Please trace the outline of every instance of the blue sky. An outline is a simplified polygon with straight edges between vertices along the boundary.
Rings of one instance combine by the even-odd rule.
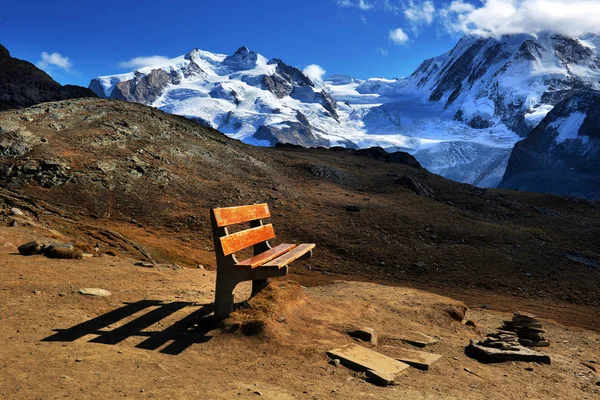
[[[463,33],[473,30],[504,33],[518,32],[524,29],[543,30],[545,25],[566,26],[574,15],[568,15],[578,4],[585,8],[572,30],[586,24],[585,15],[597,15],[599,0],[583,0],[305,0],[301,1],[249,0],[212,1],[204,0],[168,2],[149,1],[132,3],[127,1],[6,1],[0,9],[0,43],[7,47],[13,56],[37,64],[63,84],[69,83],[87,86],[94,76],[127,72],[132,69],[118,65],[136,57],[162,56],[175,57],[188,52],[195,47],[218,53],[232,54],[239,46],[245,45],[269,58],[276,57],[299,68],[318,63],[328,74],[343,73],[361,78],[378,77],[398,77],[410,74],[425,59],[449,51]],[[556,9],[556,19],[535,20],[542,3],[565,5],[565,10]],[[591,16],[589,23],[595,30],[598,25]],[[528,10],[536,2],[538,9]]]

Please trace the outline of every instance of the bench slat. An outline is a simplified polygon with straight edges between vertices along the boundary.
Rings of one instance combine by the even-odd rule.
[[[235,224],[271,217],[271,214],[267,203],[257,204],[237,207],[215,208],[213,210],[218,227],[222,227]]]
[[[258,243],[272,239],[275,237],[274,229],[271,223],[267,225],[261,226],[234,233],[220,238],[221,243],[225,257],[238,251],[254,245]]]
[[[245,260],[237,263],[236,266],[245,266],[253,268],[256,268],[278,257],[292,249],[297,246],[294,244],[281,244],[267,251]]]
[[[277,266],[278,268],[282,268],[312,250],[316,245],[314,244],[301,244],[294,248],[290,251],[275,259],[263,265],[264,266]]]

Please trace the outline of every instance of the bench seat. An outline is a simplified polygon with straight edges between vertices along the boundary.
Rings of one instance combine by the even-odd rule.
[[[269,278],[281,277],[288,273],[288,264],[301,258],[305,259],[311,257],[313,248],[317,245],[310,243],[306,243],[298,245],[286,243],[281,244],[272,248],[268,241],[275,238],[275,233],[272,224],[263,224],[263,219],[272,217],[267,203],[234,207],[218,208],[211,209],[211,222],[213,229],[213,237],[217,266],[217,279],[215,291],[215,318],[220,319],[225,318],[233,311],[234,301],[233,291],[238,283],[246,281],[252,281],[252,297],[266,286]],[[234,254],[249,247],[253,248],[254,256],[238,262]],[[249,222],[250,228],[231,233],[228,228],[233,225],[238,225]]]

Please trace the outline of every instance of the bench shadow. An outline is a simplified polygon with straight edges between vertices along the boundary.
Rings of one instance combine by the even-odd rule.
[[[159,352],[172,355],[180,354],[194,344],[205,343],[212,339],[209,332],[218,326],[211,314],[214,310],[214,304],[199,305],[188,302],[172,302],[166,303],[156,300],[144,300],[132,303],[127,303],[119,308],[67,329],[54,329],[56,333],[43,339],[44,342],[72,342],[90,334],[98,335],[88,342],[115,345],[130,337],[141,337],[146,339],[135,346],[147,350],[156,350],[164,346]],[[195,308],[188,315],[161,331],[149,331],[145,330],[160,321],[185,308]],[[145,310],[147,311],[136,318],[112,330],[104,330],[108,327]]]

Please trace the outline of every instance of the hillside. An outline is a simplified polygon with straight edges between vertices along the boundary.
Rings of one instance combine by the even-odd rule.
[[[21,108],[44,102],[62,100],[73,98],[90,97],[97,97],[91,90],[82,87],[71,85],[62,86],[47,74],[29,62],[21,60],[11,57],[9,51],[0,44],[0,111],[15,108]]]
[[[46,104],[0,114],[2,138],[0,198],[7,205],[22,207],[42,225],[74,236],[91,246],[101,242],[100,251],[114,250],[127,255],[145,258],[129,241],[133,241],[159,261],[192,266],[199,264],[214,266],[208,208],[268,201],[274,212],[273,220],[279,239],[317,243],[319,251],[309,270],[295,269],[306,283],[325,282],[336,275],[425,288],[444,294],[452,294],[470,303],[489,299],[498,294],[547,301],[564,301],[591,308],[598,306],[600,209],[597,203],[565,197],[500,190],[485,190],[447,180],[422,169],[401,164],[412,161],[401,153],[385,162],[375,159],[383,155],[375,149],[352,152],[345,150],[266,148],[248,146],[194,122],[134,103],[96,99],[80,99]],[[359,212],[347,211],[347,206],[358,206]],[[506,308],[502,301],[494,301],[497,307]],[[13,218],[3,214],[5,224]],[[589,319],[587,327],[597,324]]]

